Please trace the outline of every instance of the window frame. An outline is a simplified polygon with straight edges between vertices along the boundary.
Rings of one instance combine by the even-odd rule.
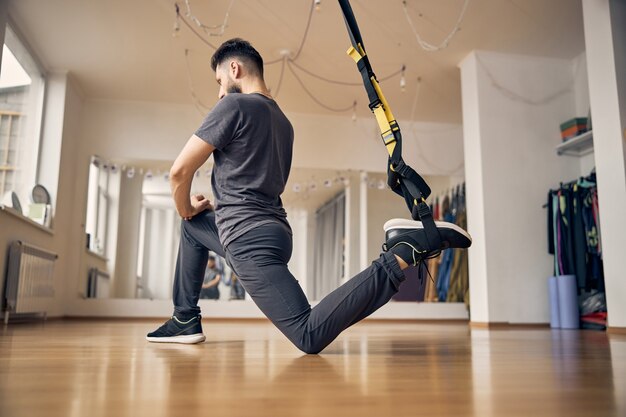
[[[19,145],[22,153],[31,146],[34,157],[20,175],[20,187],[17,191],[20,198],[28,197],[22,204],[26,210],[30,195],[27,184],[32,184],[31,188],[39,182],[40,174],[42,141],[45,112],[45,104],[48,75],[38,57],[24,37],[15,21],[8,14],[4,34],[4,40],[3,44],[7,46],[18,62],[31,78],[32,82],[29,88],[35,90],[36,95],[30,96],[21,113],[20,120],[24,143]],[[51,201],[51,207],[55,208],[55,202]],[[27,213],[22,213],[21,216],[27,217]],[[23,161],[18,161],[18,168]],[[26,124],[22,120],[26,118]],[[52,227],[43,226],[49,229]]]

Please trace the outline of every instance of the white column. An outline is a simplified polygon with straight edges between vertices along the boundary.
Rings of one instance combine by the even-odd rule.
[[[554,148],[560,142],[559,123],[576,116],[571,62],[567,60],[511,55],[487,52],[472,52],[461,64],[465,162],[467,197],[468,228],[473,238],[473,245],[469,251],[471,318],[473,322],[543,323],[549,320],[547,279],[552,273],[552,256],[547,253],[547,212],[541,206],[546,202],[548,189],[558,186],[558,182],[576,178],[579,174],[579,163],[558,157]]]
[[[626,26],[626,3],[618,0],[584,0],[583,11],[590,101],[593,126],[594,146],[599,198],[600,220],[609,327],[626,327],[626,281],[625,277],[626,265],[626,257],[624,253],[626,246],[626,143]]]
[[[366,172],[361,172],[360,177],[360,190],[359,215],[360,233],[359,256],[360,261],[359,266],[359,270],[364,270],[372,262],[368,255],[368,240],[369,236],[368,229],[368,188],[367,179],[368,177]]]
[[[361,212],[359,207],[361,202],[360,194],[361,190],[360,181],[361,183],[361,177],[359,173],[353,172],[349,174],[349,184],[346,188],[346,198],[345,211],[346,215],[345,222],[345,278],[349,279],[360,271],[360,216]]]

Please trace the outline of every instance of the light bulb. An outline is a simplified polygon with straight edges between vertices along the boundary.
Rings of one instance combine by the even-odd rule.
[[[172,37],[176,38],[179,37],[180,29],[178,18],[176,18],[173,28]]]
[[[403,65],[401,74],[400,83],[400,87],[402,92],[404,93],[406,90],[406,85],[405,70],[405,66]]]
[[[352,122],[355,123],[357,122],[357,117],[356,110],[357,102],[355,101],[354,100],[353,107]]]
[[[321,7],[321,0],[315,0],[314,5],[315,3],[315,9],[318,13],[320,11]]]

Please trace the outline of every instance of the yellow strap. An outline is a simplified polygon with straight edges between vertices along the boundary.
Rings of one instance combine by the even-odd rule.
[[[396,145],[396,141],[393,132],[398,130],[399,128],[378,83],[373,76],[370,80],[382,104],[377,106],[373,110],[381,132],[381,136],[390,156],[392,155]],[[360,44],[358,44],[358,50],[351,46],[346,53],[357,63],[365,56],[365,52]]]
[[[395,138],[393,134],[392,128],[388,121],[384,110],[380,104],[373,109],[374,113],[381,132],[381,136],[390,156],[391,156],[395,148],[396,144]]]

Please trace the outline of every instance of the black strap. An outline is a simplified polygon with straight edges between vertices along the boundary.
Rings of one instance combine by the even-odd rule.
[[[388,173],[388,185],[394,192],[404,198],[413,219],[422,221],[429,245],[428,250],[436,251],[442,249],[442,243],[440,235],[433,218],[431,210],[425,200],[430,195],[431,190],[424,179],[416,171],[406,164],[402,158],[402,137],[400,129],[396,121],[391,118],[389,111],[386,115],[390,130],[384,129],[380,123],[382,139],[386,146],[395,142],[395,145],[389,156],[387,169]],[[344,19],[353,48],[358,51],[361,56],[357,62],[357,67],[360,73],[370,102],[369,107],[373,112],[380,109],[386,102],[377,88],[378,83],[365,50],[360,31],[350,4],[348,0],[339,0],[339,4],[342,10]]]

